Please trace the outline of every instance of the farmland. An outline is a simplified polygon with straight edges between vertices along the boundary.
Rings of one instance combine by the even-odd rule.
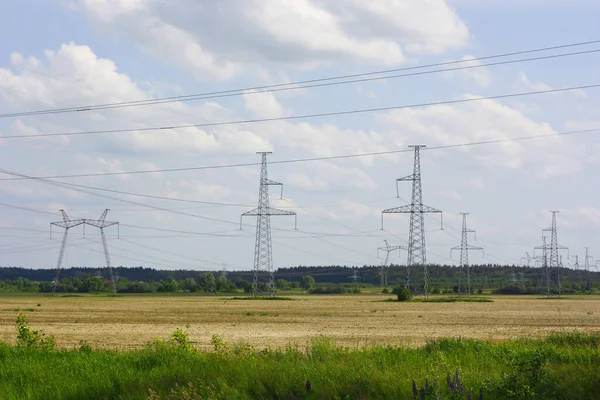
[[[188,335],[193,346],[200,349],[212,348],[211,339],[213,333],[232,343],[245,342],[257,348],[280,347],[291,345],[304,346],[313,338],[322,335],[332,338],[336,344],[354,347],[375,344],[419,346],[435,338],[465,337],[495,342],[524,337],[537,338],[553,333],[585,332],[600,333],[600,296],[570,296],[564,299],[543,299],[532,296],[492,296],[493,302],[479,303],[404,303],[384,302],[391,296],[371,295],[339,296],[292,296],[293,301],[255,301],[233,300],[231,296],[147,295],[127,295],[120,297],[111,297],[104,295],[85,295],[74,297],[40,295],[5,295],[0,298],[0,340],[11,344],[15,339],[14,323],[19,309],[27,314],[30,325],[55,336],[59,348],[74,348],[83,340],[93,347],[108,349],[138,349],[158,339],[166,339],[177,328],[182,328]]]

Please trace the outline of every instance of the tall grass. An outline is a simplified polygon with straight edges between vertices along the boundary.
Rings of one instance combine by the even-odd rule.
[[[329,338],[318,337],[305,349],[294,347],[280,349],[256,350],[244,343],[228,344],[218,336],[213,336],[213,351],[205,352],[192,349],[183,330],[177,330],[168,342],[159,341],[141,350],[123,352],[90,349],[86,344],[75,350],[55,350],[0,344],[0,398],[5,399],[332,399],[413,399],[413,380],[420,385],[436,382],[441,392],[448,393],[447,376],[458,369],[465,388],[465,396],[455,397],[445,394],[443,398],[465,398],[471,390],[476,400],[481,388],[485,399],[593,399],[600,391],[600,335],[556,335],[540,340],[518,340],[497,344],[469,339],[444,339],[431,342],[421,348],[374,346],[360,349],[339,347]]]

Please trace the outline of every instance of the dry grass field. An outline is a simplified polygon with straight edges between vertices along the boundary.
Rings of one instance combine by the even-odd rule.
[[[229,342],[245,341],[257,347],[296,345],[303,346],[313,337],[323,334],[332,337],[339,345],[360,346],[374,342],[413,346],[423,344],[429,339],[444,337],[466,337],[498,341],[519,337],[538,337],[553,333],[580,331],[600,333],[600,296],[571,296],[566,299],[539,299],[535,297],[520,297],[495,296],[492,303],[396,303],[379,301],[391,296],[295,296],[293,301],[242,301],[223,296],[206,297],[194,296],[158,296],[142,295],[111,298],[104,295],[73,297],[24,295],[14,296],[3,295],[0,299],[0,340],[13,343],[16,333],[14,324],[19,309],[23,309],[28,316],[30,326],[35,329],[41,328],[56,337],[58,347],[74,347],[84,340],[94,347],[127,349],[142,347],[158,338],[165,339],[178,327],[185,329],[195,346],[209,349],[211,336],[216,333]]]

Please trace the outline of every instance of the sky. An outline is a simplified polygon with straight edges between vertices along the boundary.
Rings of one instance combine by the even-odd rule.
[[[413,156],[408,145],[427,145],[421,152],[423,204],[443,211],[443,231],[438,214],[425,215],[427,262],[457,264],[460,254],[450,248],[460,245],[462,213],[468,213],[468,228],[476,231],[469,243],[486,251],[469,253],[470,263],[520,264],[542,241],[542,230],[551,226],[551,210],[557,210],[558,241],[565,247],[563,265],[583,264],[586,245],[590,255],[600,257],[598,186],[600,170],[600,87],[501,98],[497,96],[599,85],[600,42],[508,57],[470,61],[420,69],[415,67],[600,40],[598,1],[414,0],[339,1],[313,0],[177,0],[26,0],[4,3],[0,21],[0,135],[0,266],[55,268],[63,231],[50,223],[62,220],[58,209],[64,209],[71,218],[97,218],[108,208],[108,220],[120,223],[105,230],[113,266],[146,266],[160,269],[247,270],[253,267],[256,218],[245,217],[240,231],[240,214],[257,206],[261,157],[256,152],[269,151],[269,178],[284,184],[283,196],[271,185],[271,206],[297,213],[297,231],[292,216],[271,218],[274,268],[301,265],[380,265],[384,243],[407,246],[409,215],[385,215],[382,231],[381,210],[410,204],[411,184],[395,179],[412,174]],[[70,229],[63,266],[105,266],[98,229]],[[98,110],[11,116],[16,113],[218,92],[237,89],[235,95]],[[374,80],[304,88],[296,82],[403,68],[414,69],[365,76]],[[495,65],[490,63],[577,52],[588,53]],[[281,118],[383,108],[379,111],[288,119]],[[406,264],[406,250],[390,255],[393,263]],[[392,151],[396,153],[344,158],[328,157]],[[276,119],[262,122],[191,126],[258,119]],[[292,84],[271,92],[255,88],[279,84]],[[43,135],[116,130],[120,132],[74,135]],[[436,148],[500,139],[497,143]],[[183,125],[187,128],[144,130]],[[510,139],[544,135],[535,139]]]

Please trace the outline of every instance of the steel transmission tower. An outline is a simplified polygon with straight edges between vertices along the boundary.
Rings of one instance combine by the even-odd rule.
[[[534,262],[537,258],[534,256],[530,256],[530,255],[527,251],[526,253],[524,253],[527,255],[521,258],[522,261],[526,261],[527,264],[525,265],[528,267],[530,267],[530,263],[533,259]]]
[[[109,209],[105,209],[101,217],[97,220],[85,219],[84,222],[85,224],[99,228],[105,256],[106,262],[106,266],[110,273],[111,282],[112,286],[113,294],[116,295],[117,291],[116,281],[114,273],[112,267],[105,234],[103,229],[120,223],[119,222],[113,221],[106,221],[106,217]]]
[[[385,247],[378,247],[378,251],[386,251],[385,259],[381,267],[381,284],[380,282],[381,287],[388,287],[388,268],[389,256],[391,252],[398,250],[400,255],[401,246],[390,246],[387,240],[384,239]]]
[[[542,271],[542,281],[544,280],[543,276],[545,271],[545,280],[546,284],[547,296],[550,296],[550,275],[548,267],[548,249],[546,237],[542,235],[542,246],[536,246],[533,251],[541,249],[542,251],[542,257],[534,257],[541,261]]]
[[[590,271],[590,267],[589,260],[593,258],[589,254],[589,248],[585,246],[585,262],[584,262],[586,277],[586,290],[590,292],[591,292],[591,284]]]
[[[408,147],[414,149],[414,161],[413,174],[395,180],[398,194],[398,182],[405,181],[412,181],[412,197],[411,204],[399,207],[387,209],[382,211],[382,230],[383,228],[383,214],[396,213],[410,214],[409,242],[407,247],[402,247],[408,251],[406,282],[405,286],[410,290],[410,273],[411,267],[422,265],[424,273],[424,296],[428,297],[428,287],[426,257],[425,231],[424,228],[424,213],[440,213],[443,212],[423,204],[422,197],[422,188],[420,158],[420,149],[426,147],[425,145],[413,145]]]
[[[252,290],[252,296],[266,295],[273,297],[275,293],[274,273],[273,268],[270,216],[296,216],[295,212],[282,210],[270,207],[269,202],[269,194],[268,187],[272,185],[281,186],[281,196],[283,192],[283,184],[272,180],[268,179],[267,166],[267,155],[272,152],[256,152],[262,156],[259,192],[258,203],[258,207],[241,215],[240,220],[240,230],[242,227],[242,218],[245,216],[257,216],[256,235],[254,261],[254,274]],[[263,284],[266,284],[266,290],[264,290]]]
[[[64,232],[59,253],[54,279],[52,283],[52,293],[54,294],[56,290],[58,284],[60,271],[65,250],[68,234],[69,229],[84,224],[85,220],[81,219],[71,220],[63,209],[59,210],[60,211],[64,220],[60,221],[51,223],[51,230],[53,225],[58,227],[64,228]],[[52,229],[49,234],[52,235]]]
[[[56,222],[52,222],[51,225],[59,226],[65,229],[59,254],[54,281],[52,287],[52,292],[55,293],[58,282],[61,267],[67,240],[68,230],[79,225],[83,225],[85,230],[85,224],[99,228],[101,235],[107,267],[110,273],[111,281],[113,292],[116,296],[116,281],[111,264],[106,239],[104,232],[104,228],[119,224],[118,222],[110,221],[106,221],[106,216],[109,210],[110,209],[106,209],[98,220],[84,219],[79,219],[73,220],[68,217],[65,211],[61,209],[60,211],[63,217],[63,221]]]
[[[568,250],[567,247],[561,246],[558,245],[557,232],[556,215],[559,211],[550,211],[552,214],[552,223],[551,227],[544,230],[550,232],[550,242],[548,260],[548,267],[549,277],[552,282],[558,287],[558,292],[560,296],[561,293],[560,271],[561,263],[559,255],[559,250]]]
[[[484,251],[483,247],[473,246],[468,244],[468,233],[473,233],[475,236],[476,234],[474,230],[467,229],[467,216],[470,213],[461,213],[463,218],[462,225],[462,230],[461,245],[451,248],[451,255],[453,250],[460,250],[460,267],[461,269],[459,273],[459,295],[461,292],[462,269],[466,267],[467,275],[467,292],[470,297],[471,291],[470,274],[470,270],[468,256],[468,252],[474,250],[479,250]],[[476,240],[476,235],[474,239]]]

